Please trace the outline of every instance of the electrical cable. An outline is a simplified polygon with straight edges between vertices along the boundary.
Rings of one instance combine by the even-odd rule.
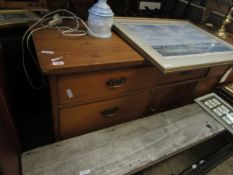
[[[42,88],[46,82],[42,74],[42,81],[41,85],[37,86],[31,79],[25,63],[25,47],[24,49],[25,40],[26,38],[26,46],[29,53],[36,65],[39,71],[40,70],[41,71],[40,67],[33,53],[30,48],[29,42],[31,37],[33,33],[46,28],[51,28],[56,29],[61,32],[62,36],[75,37],[79,37],[84,36],[88,33],[84,30],[80,30],[79,28],[80,24],[80,21],[84,27],[91,32],[93,32],[91,30],[85,23],[82,19],[78,17],[72,12],[65,9],[59,9],[48,13],[41,18],[31,26],[28,29],[24,34],[22,38],[22,63],[25,75],[29,83],[32,88],[37,90]],[[75,22],[77,24],[73,27],[65,26],[59,26],[63,21],[64,20],[71,20]],[[59,16],[60,11],[61,12],[70,14],[68,15],[70,16]],[[54,15],[53,18],[49,16]],[[34,28],[38,26],[41,26],[37,28]]]

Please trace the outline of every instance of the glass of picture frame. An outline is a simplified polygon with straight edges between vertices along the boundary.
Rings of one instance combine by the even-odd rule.
[[[155,19],[150,19],[120,18],[114,18],[114,30],[120,35],[137,50],[145,57],[149,59],[151,63],[157,66],[164,72],[168,72],[180,70],[197,68],[202,67],[206,67],[210,65],[230,63],[233,63],[233,46],[217,37],[187,21],[183,20]]]

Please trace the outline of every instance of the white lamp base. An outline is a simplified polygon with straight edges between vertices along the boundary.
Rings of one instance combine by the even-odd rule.
[[[112,35],[110,31],[110,33],[102,34],[98,34],[93,32],[89,30],[87,30],[88,35],[93,36],[91,37],[102,38],[110,38]]]

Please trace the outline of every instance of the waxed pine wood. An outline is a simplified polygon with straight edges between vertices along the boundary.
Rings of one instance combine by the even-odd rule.
[[[133,91],[142,89],[151,88],[157,83],[158,71],[152,67],[146,67],[144,68],[137,68],[125,69],[110,71],[106,71],[94,73],[84,74],[76,74],[68,76],[60,76],[58,84],[59,90],[59,96],[60,104],[72,104],[70,103],[78,104],[90,101],[97,100],[119,96],[126,95]],[[117,81],[121,80],[121,79],[125,80],[117,86],[109,85],[108,82],[113,81]],[[67,90],[71,90],[74,97],[69,97],[67,94]]]
[[[102,101],[110,101],[114,98],[120,98],[144,91],[149,91],[151,92],[147,99],[148,103],[143,114],[140,112],[141,116],[149,112],[149,108],[154,112],[163,111],[178,106],[189,103],[194,97],[211,91],[218,83],[218,81],[225,72],[229,65],[220,66],[216,65],[198,69],[197,68],[169,73],[164,73],[159,70],[159,67],[153,67],[137,52],[129,45],[113,32],[112,38],[98,39],[87,36],[76,38],[63,37],[57,30],[51,29],[45,29],[35,33],[33,37],[35,48],[42,71],[49,76],[54,129],[56,140],[61,139],[61,131],[65,131],[63,136],[73,135],[75,132],[79,134],[85,130],[88,131],[119,123],[123,120],[109,119],[114,121],[108,121],[109,125],[103,125],[100,127],[97,122],[93,125],[92,129],[86,124],[86,128],[77,124],[76,128],[72,126],[68,134],[70,124],[61,125],[61,119],[66,119],[63,114],[61,117],[61,111],[69,111],[73,108],[80,108],[81,105],[90,105],[93,109],[97,109],[98,105]],[[125,77],[126,81],[116,88],[112,88],[106,85],[108,80],[117,80]],[[63,57],[59,60],[64,62],[64,65],[53,65],[51,59],[59,57]],[[78,121],[81,123],[86,120],[80,115],[80,111],[75,114],[79,116]],[[54,51],[54,54],[45,54],[40,52],[45,50]],[[68,120],[78,122],[72,117]],[[134,109],[125,112],[132,113]],[[98,114],[93,114],[94,119]],[[73,93],[70,96],[69,90]]]
[[[136,52],[126,43],[120,38],[113,33],[112,38],[103,39],[95,38],[88,36],[73,38],[72,36],[71,38],[62,36],[57,30],[53,29],[46,29],[35,33],[33,37],[34,42],[37,54],[41,67],[42,71],[46,74],[64,74],[78,72],[85,72],[97,70],[116,69],[114,68],[130,67],[139,65],[143,65],[145,62],[144,58]],[[62,60],[64,63],[64,65],[54,66],[51,61],[52,58],[56,58],[59,57],[63,57]],[[54,51],[55,54],[42,54],[41,51],[46,50]]]
[[[140,116],[144,113],[147,102],[149,95],[149,91],[141,93],[108,100],[73,107],[61,109],[60,112],[60,118],[61,138],[65,138],[69,136],[78,135],[101,128],[115,124],[125,122],[130,120],[135,119]],[[117,110],[111,114],[113,116],[107,116],[103,115],[103,111],[113,109],[117,107]]]

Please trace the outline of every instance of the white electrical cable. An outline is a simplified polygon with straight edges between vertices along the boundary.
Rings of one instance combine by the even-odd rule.
[[[42,26],[44,27],[41,27],[31,31],[28,35],[27,37],[26,44],[28,50],[31,56],[35,62],[37,66],[38,65],[39,67],[38,61],[37,63],[36,59],[33,54],[30,48],[29,43],[29,42],[31,35],[35,32],[43,29],[47,27],[46,26]]]
[[[25,59],[24,42],[26,38],[26,45],[30,55],[33,59],[38,69],[40,70],[40,67],[37,61],[30,48],[29,44],[30,38],[34,32],[47,28],[52,28],[56,29],[61,32],[62,35],[72,37],[79,37],[84,36],[88,33],[84,30],[80,30],[79,28],[80,24],[79,21],[83,24],[85,28],[91,32],[91,30],[85,23],[82,19],[76,16],[73,12],[63,9],[59,9],[45,15],[30,27],[28,29],[24,34],[22,38],[22,63],[23,67],[26,77],[30,84],[32,88],[36,89],[40,89],[44,86],[45,82],[43,75],[42,76],[42,83],[40,86],[36,86],[32,81],[30,77],[27,69],[25,63]],[[75,27],[63,26],[58,26],[57,23],[59,23],[63,21],[64,20],[71,20],[75,22],[76,23]],[[61,12],[64,12],[69,14],[71,16],[60,16],[57,14]],[[33,30],[37,25],[43,26]],[[52,17],[48,17],[52,15],[55,15]]]
[[[25,59],[23,57],[23,66],[25,74],[32,88],[37,89],[37,90],[42,88],[44,86],[45,82],[43,75],[41,75],[42,83],[40,86],[33,85],[35,84],[32,82],[26,67],[25,63]],[[35,57],[34,57],[32,52],[29,46],[29,42],[30,36],[31,35],[35,32],[40,30],[46,28],[45,26],[43,27],[41,27],[36,29],[31,32],[30,33],[27,38],[27,48],[30,54],[33,59],[33,60],[35,63],[35,64],[40,71],[40,67]],[[23,45],[23,49],[24,51],[24,47]]]

